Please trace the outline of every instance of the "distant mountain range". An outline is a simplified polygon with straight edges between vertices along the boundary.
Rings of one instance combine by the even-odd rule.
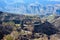
[[[0,11],[12,13],[17,14],[25,14],[38,15],[48,15],[53,14],[51,13],[56,13],[56,12],[55,12],[56,6],[59,10],[57,10],[57,13],[58,14],[60,14],[60,13],[59,9],[60,10],[60,1],[58,0],[41,0],[43,1],[39,0],[16,0],[18,1],[14,0],[0,0]],[[58,8],[58,6],[59,6],[59,7]]]
[[[18,2],[17,4],[13,5],[14,7],[10,6],[5,7],[4,9],[5,11],[4,12],[14,13],[17,14],[18,13],[18,14],[31,14],[31,15],[49,15],[54,13],[54,14],[57,14],[60,15],[60,4],[55,4],[55,5],[45,5],[44,7],[43,5],[37,3],[33,3],[28,5],[23,4],[23,3],[19,4]],[[17,6],[15,6],[15,5],[17,5]],[[13,8],[16,7],[16,8]],[[17,4],[18,4],[18,5]]]

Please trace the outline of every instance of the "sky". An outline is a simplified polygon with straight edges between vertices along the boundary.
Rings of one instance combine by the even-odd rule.
[[[0,11],[13,13],[23,14],[27,12],[25,11],[26,9],[27,4],[29,7],[30,5],[31,4],[35,4],[33,5],[37,4],[35,3],[43,5],[52,4],[52,5],[56,4],[60,4],[60,0],[0,0]]]

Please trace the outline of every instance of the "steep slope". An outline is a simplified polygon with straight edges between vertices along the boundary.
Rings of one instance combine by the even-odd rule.
[[[53,24],[56,28],[60,30],[60,17],[56,19],[55,19],[53,23]]]

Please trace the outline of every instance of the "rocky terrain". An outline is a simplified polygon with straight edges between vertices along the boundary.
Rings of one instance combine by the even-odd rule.
[[[56,15],[53,14],[48,16],[49,17],[44,16],[42,17],[39,15],[40,16],[36,15],[23,15],[15,14],[4,12],[0,12],[0,40],[60,40],[60,16]]]

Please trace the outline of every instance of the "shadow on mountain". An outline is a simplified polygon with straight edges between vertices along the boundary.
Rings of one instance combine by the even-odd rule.
[[[48,36],[48,40],[50,40],[50,35],[56,34],[56,33],[60,31],[53,26],[55,25],[53,25],[47,21],[44,21],[46,22],[40,25],[35,25],[34,27],[34,31],[35,33],[39,33],[46,34]]]
[[[40,25],[35,25],[34,28],[34,32],[39,33],[43,33],[49,35],[49,36],[54,34],[58,32],[58,31],[55,27],[54,29],[54,25],[53,25],[47,21],[46,22]]]

